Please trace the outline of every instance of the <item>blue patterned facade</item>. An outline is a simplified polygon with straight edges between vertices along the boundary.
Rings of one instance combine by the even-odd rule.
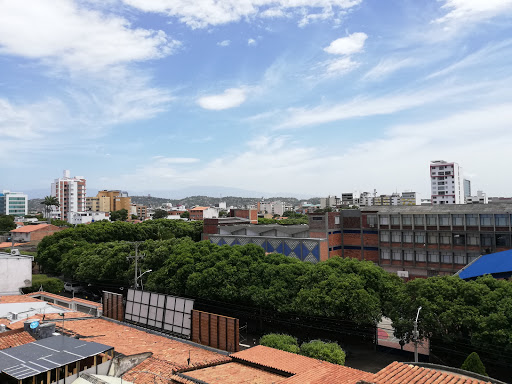
[[[287,238],[273,237],[269,238],[231,235],[210,235],[209,238],[210,242],[219,245],[243,245],[252,243],[262,247],[267,253],[278,253],[304,261],[315,263],[320,262],[320,244],[325,239],[305,238]]]

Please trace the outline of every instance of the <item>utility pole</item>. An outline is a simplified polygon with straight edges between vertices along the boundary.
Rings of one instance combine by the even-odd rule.
[[[420,310],[422,309],[421,305],[418,309],[416,318],[414,322],[413,338],[414,344],[414,360],[416,364],[418,361],[418,342],[419,336],[418,325],[418,321]]]
[[[138,262],[139,256],[138,252],[139,242],[131,242],[135,247],[135,255],[133,256],[128,256],[127,258],[128,260],[133,259],[135,259],[135,263],[134,282],[134,287],[137,291],[138,287]],[[145,257],[145,253],[140,256],[141,259]]]

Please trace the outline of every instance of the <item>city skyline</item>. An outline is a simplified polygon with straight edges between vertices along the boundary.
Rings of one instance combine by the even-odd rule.
[[[87,179],[87,190],[118,189],[164,197],[171,191],[211,186],[276,194],[323,196],[355,191],[376,191],[380,194],[413,190],[428,198],[430,194],[429,163],[439,159],[459,163],[475,191],[482,190],[489,196],[512,196],[512,182],[503,177],[511,164],[506,151],[512,143],[512,131],[508,126],[512,116],[512,69],[508,59],[512,53],[511,25],[512,1],[417,1],[317,0],[306,3],[298,0],[197,1],[192,5],[185,0],[150,2],[139,0],[65,0],[43,1],[0,1],[0,131],[3,143],[0,158],[2,188],[17,191],[50,189],[50,183],[66,169]]]

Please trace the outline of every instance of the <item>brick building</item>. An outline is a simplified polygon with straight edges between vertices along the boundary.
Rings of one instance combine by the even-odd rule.
[[[502,251],[512,248],[512,210],[508,205],[448,205],[369,207],[358,210],[347,210],[322,214],[309,214],[310,237],[324,237],[328,239],[329,256],[352,257],[375,262],[386,270],[392,272],[402,271],[403,275],[412,278],[438,275],[453,274],[482,254]]]
[[[56,232],[60,231],[64,229],[54,225],[48,224],[38,224],[36,225],[28,225],[17,228],[11,231],[12,241],[17,242],[21,242],[25,243],[28,242],[39,241],[46,236],[51,235]]]

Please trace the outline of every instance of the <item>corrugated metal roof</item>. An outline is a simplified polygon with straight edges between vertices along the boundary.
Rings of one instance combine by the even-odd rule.
[[[505,277],[512,274],[512,250],[483,255],[457,274],[463,279],[470,279],[487,274],[491,274],[495,277]]]
[[[512,204],[457,204],[435,205],[431,205],[425,206],[421,205],[409,206],[378,206],[362,207],[359,209],[363,212],[367,212],[378,211],[378,213],[413,213],[424,214],[433,213],[431,214],[439,213],[444,214],[451,213],[455,214],[460,213],[471,213],[475,214],[480,213],[494,213],[498,214],[505,213],[512,213]]]

